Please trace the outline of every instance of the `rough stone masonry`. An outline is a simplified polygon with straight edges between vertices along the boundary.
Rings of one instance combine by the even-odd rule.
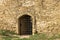
[[[35,30],[36,31],[39,33],[54,33],[52,34],[60,33],[60,0],[0,0],[0,29],[2,29],[14,31],[17,33],[18,33],[18,24],[19,20],[18,22],[19,17],[24,16],[22,15],[27,15],[31,16],[32,24],[33,22],[32,27],[32,33],[34,34]]]

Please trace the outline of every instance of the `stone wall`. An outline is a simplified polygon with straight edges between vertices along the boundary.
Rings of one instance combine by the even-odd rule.
[[[60,28],[59,27],[60,27],[60,5],[59,4],[60,4],[60,0],[2,0],[0,1],[0,29],[7,29],[7,30],[13,30],[17,32],[18,31],[18,19],[21,16],[25,14],[30,15],[33,18],[32,20],[33,20],[33,23],[34,23],[33,25],[34,25],[34,28],[33,29],[35,28],[38,31],[38,33],[42,33],[43,32],[43,33],[54,33],[55,35],[56,33],[60,33]],[[34,21],[36,21],[35,23]],[[35,20],[36,19],[36,20]],[[35,24],[36,23],[36,24]],[[35,25],[34,24],[35,24]]]
[[[60,32],[60,27],[59,29],[60,25],[60,7],[59,3],[60,5],[60,0],[43,0],[42,3],[43,1],[42,6],[42,10],[41,10],[39,18],[37,19],[38,23],[37,21],[37,28],[39,32],[50,33],[57,34],[55,33],[60,33],[59,30]],[[38,20],[39,20],[40,21],[38,21]]]

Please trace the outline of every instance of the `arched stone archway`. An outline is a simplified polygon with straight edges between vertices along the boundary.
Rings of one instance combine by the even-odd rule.
[[[19,31],[18,29],[20,35],[32,35],[32,21],[31,16],[27,15],[22,15],[18,20],[18,27]]]

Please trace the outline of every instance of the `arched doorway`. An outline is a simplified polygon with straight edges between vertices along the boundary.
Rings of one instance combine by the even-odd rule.
[[[20,17],[18,22],[19,26],[18,29],[19,27],[19,34],[22,35],[32,35],[32,23],[31,16],[27,15],[24,15]]]

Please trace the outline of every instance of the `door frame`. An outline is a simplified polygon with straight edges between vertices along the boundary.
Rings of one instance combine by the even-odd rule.
[[[33,15],[28,14],[24,14],[25,15],[27,15],[31,16],[32,24],[32,35],[34,35],[35,31],[35,26],[34,28],[35,24],[34,25],[35,21],[35,20]],[[18,23],[19,21],[17,19],[16,31],[17,34],[19,34],[19,28]],[[17,18],[18,18],[18,19],[22,16],[24,15],[19,15]]]

